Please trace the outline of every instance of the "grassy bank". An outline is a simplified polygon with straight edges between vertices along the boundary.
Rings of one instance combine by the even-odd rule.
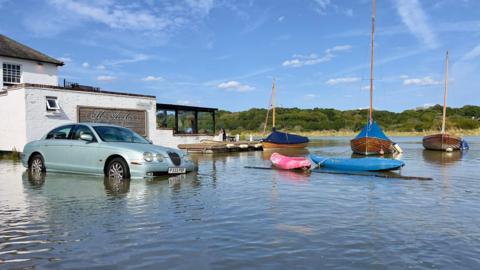
[[[286,130],[281,131],[297,134],[304,136],[311,137],[336,136],[340,136],[353,137],[357,135],[359,131],[346,130],[342,130],[338,131],[334,130],[309,131],[303,132],[298,132]],[[417,132],[390,131],[386,130],[385,133],[389,136],[422,136],[435,134],[440,132],[437,130]],[[480,129],[466,130],[455,129],[446,131],[450,134],[460,136],[480,136]],[[242,139],[248,139],[250,135],[257,137],[261,137],[269,135],[269,130],[266,135],[261,132],[257,131],[241,131],[240,135]]]

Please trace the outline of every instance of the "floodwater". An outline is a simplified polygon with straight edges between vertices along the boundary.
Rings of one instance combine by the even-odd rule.
[[[199,171],[182,177],[167,177],[149,180],[115,181],[100,177],[47,173],[45,177],[29,177],[20,164],[7,160],[0,161],[0,269],[34,268],[39,269],[410,269],[480,269],[480,137],[467,138],[472,149],[465,153],[440,153],[423,151],[419,137],[396,138],[405,152],[400,158],[407,163],[399,174],[432,177],[432,181],[389,179],[367,176],[338,175],[315,173],[308,174],[273,170],[247,169],[243,166],[269,166],[267,152],[248,152],[194,157],[199,164]],[[350,156],[348,138],[324,138],[313,143],[307,150],[296,154],[316,153],[333,156]]]

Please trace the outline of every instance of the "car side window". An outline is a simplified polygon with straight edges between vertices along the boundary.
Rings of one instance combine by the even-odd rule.
[[[95,137],[92,132],[87,126],[81,125],[77,125],[73,135],[73,140],[81,140],[80,137],[82,134],[86,134],[91,135],[94,139]]]
[[[59,127],[51,131],[47,134],[46,139],[55,140],[63,139],[64,140],[69,139],[69,135],[72,129],[73,125],[67,125],[69,126],[65,126]]]

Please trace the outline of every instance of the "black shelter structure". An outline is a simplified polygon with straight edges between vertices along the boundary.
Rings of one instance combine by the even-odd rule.
[[[163,104],[157,102],[156,109],[157,129],[169,129],[173,130],[173,133],[177,135],[214,135],[216,131],[216,124],[215,115],[218,110],[217,108],[200,107],[183,105]]]

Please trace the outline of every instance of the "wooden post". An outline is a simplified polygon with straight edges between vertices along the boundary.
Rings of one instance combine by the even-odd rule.
[[[178,111],[179,110],[175,109],[175,125],[174,134],[177,134],[178,132]]]
[[[216,124],[215,111],[212,112],[213,124],[213,135],[217,134],[216,133]]]

